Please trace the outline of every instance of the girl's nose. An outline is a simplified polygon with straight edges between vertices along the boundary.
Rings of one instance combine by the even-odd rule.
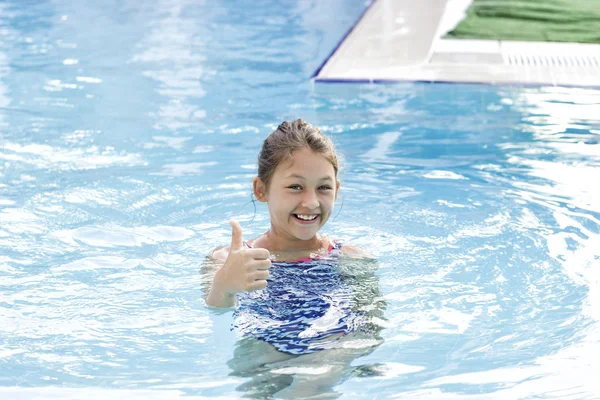
[[[319,207],[319,202],[318,202],[316,194],[309,191],[308,190],[303,198],[302,205],[302,206],[309,209],[315,209]]]

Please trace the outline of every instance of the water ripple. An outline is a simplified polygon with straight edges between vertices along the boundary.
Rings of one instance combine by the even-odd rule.
[[[147,227],[141,226],[134,228],[130,228],[115,226],[105,226],[99,227],[88,226],[70,230],[60,230],[53,233],[54,236],[67,243],[74,244],[78,242],[91,246],[100,247],[127,246],[141,246],[144,244],[156,244],[161,242],[180,241],[185,240],[194,235],[193,231],[185,228],[168,226],[163,226]]]

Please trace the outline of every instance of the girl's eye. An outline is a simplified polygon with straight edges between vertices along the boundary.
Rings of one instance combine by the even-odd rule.
[[[323,190],[329,190],[333,189],[329,186],[325,185],[323,186],[322,186],[318,189]]]
[[[299,190],[301,189],[301,186],[299,185],[292,185],[287,187],[290,189]]]

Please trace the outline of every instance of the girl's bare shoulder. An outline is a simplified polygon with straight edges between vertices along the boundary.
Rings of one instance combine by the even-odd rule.
[[[229,254],[230,248],[230,246],[225,246],[214,249],[209,256],[213,259],[215,260],[224,261],[226,260]]]
[[[208,255],[212,258],[216,260],[225,261],[227,258],[229,254],[230,250],[230,246],[224,246],[216,248]],[[245,242],[243,242],[251,247],[253,247],[253,244],[256,239],[253,239]]]
[[[356,258],[373,258],[370,252],[363,248],[359,246],[355,245],[351,243],[342,243],[341,247],[341,251],[342,255],[344,255]]]

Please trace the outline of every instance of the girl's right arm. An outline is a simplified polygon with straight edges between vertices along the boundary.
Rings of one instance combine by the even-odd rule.
[[[219,249],[213,253],[213,258],[225,260],[223,265],[215,273],[210,291],[206,299],[206,304],[213,307],[223,308],[234,307],[236,303],[235,293],[264,289],[267,285],[266,279],[269,275],[268,269],[271,265],[270,254],[267,249],[257,248],[243,248],[242,229],[237,221],[231,220],[232,232],[232,239],[230,248]]]

